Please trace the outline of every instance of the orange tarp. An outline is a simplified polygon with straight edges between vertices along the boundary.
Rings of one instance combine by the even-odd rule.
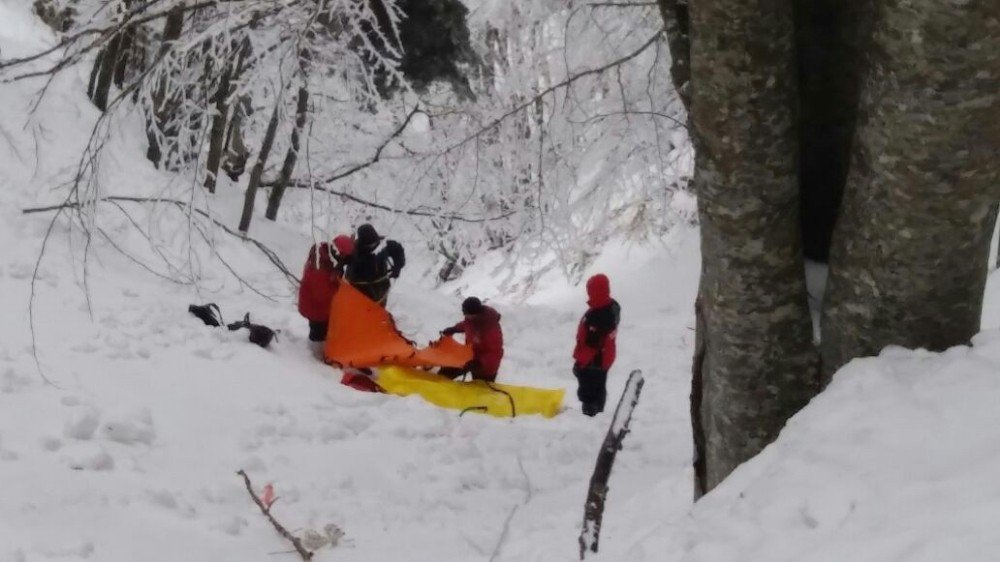
[[[473,358],[471,347],[461,344],[450,337],[443,337],[426,348],[418,349],[398,331],[391,315],[383,308],[345,281],[341,281],[332,301],[324,355],[328,361],[342,367],[372,367],[387,363],[411,367],[432,367],[436,366],[461,367]]]

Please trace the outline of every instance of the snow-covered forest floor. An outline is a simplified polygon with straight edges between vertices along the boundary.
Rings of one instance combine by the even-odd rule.
[[[159,251],[174,260],[186,237],[200,237],[177,208],[124,203],[100,206],[101,228],[89,241],[64,217],[54,223],[34,283],[33,274],[53,213],[21,214],[21,209],[60,203],[66,192],[51,189],[71,175],[98,114],[84,95],[86,74],[76,69],[58,78],[32,113],[39,82],[0,85],[0,297],[0,560],[201,561],[296,559],[249,499],[236,470],[245,469],[258,487],[273,483],[278,500],[272,513],[293,531],[336,525],[346,533],[339,547],[320,550],[316,560],[573,560],[588,479],[610,415],[587,419],[578,410],[570,356],[577,321],[585,306],[584,291],[553,271],[534,280],[530,292],[502,291],[498,278],[508,274],[487,256],[455,283],[436,288],[431,258],[406,219],[375,213],[373,223],[407,247],[411,262],[390,295],[389,308],[408,337],[425,342],[459,318],[460,298],[475,293],[502,312],[507,350],[500,373],[502,382],[567,389],[566,411],[550,421],[539,417],[499,419],[440,409],[419,400],[358,392],[339,384],[340,372],[315,361],[306,346],[306,323],[295,311],[294,291],[260,251],[222,231],[206,232],[223,264],[205,246],[183,259],[203,277],[197,285],[173,282]],[[688,407],[693,305],[699,266],[697,230],[681,223],[660,241],[640,243],[611,241],[585,273],[606,272],[623,310],[618,361],[608,381],[612,409],[629,370],[642,368],[647,380],[629,435],[614,468],[601,542],[603,559],[660,561],[993,560],[1000,558],[1000,540],[992,529],[1000,515],[1000,413],[995,406],[1000,390],[1000,277],[991,278],[984,327],[973,348],[937,354],[896,350],[850,364],[815,402],[793,420],[780,440],[692,509]],[[141,158],[141,129],[125,124],[113,134],[99,173],[107,194],[153,196],[170,179]],[[291,193],[277,224],[257,218],[250,232],[298,273],[311,240],[308,197]],[[47,32],[22,3],[0,2],[0,50],[5,57],[39,48]],[[269,351],[247,343],[246,333],[209,328],[188,313],[188,304],[217,302],[227,322],[244,314],[281,332]],[[234,225],[241,191],[225,183],[214,201],[221,218]],[[154,246],[142,237],[137,225],[159,234]],[[34,294],[34,348],[28,304]]]

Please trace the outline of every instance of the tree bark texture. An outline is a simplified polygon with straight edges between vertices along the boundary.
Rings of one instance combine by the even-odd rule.
[[[290,145],[287,152],[277,181],[270,193],[265,215],[266,218],[272,221],[276,220],[278,210],[283,196],[295,167],[300,147],[300,140],[301,132],[305,124],[308,112],[309,95],[307,87],[304,83],[298,90],[295,123],[291,134]]]
[[[795,44],[792,3],[769,0],[701,0],[691,4],[691,117],[696,145],[695,185],[698,193],[702,246],[702,277],[700,285],[704,351],[700,375],[701,404],[697,406],[704,444],[705,486],[710,490],[737,466],[754,455],[775,438],[786,420],[809,400],[817,389],[817,356],[814,348],[802,264],[796,156],[797,152]]]
[[[937,0],[878,0],[874,22],[873,41],[842,212],[835,230],[822,326],[823,371],[825,381],[849,359],[876,354],[888,344],[939,350],[967,342],[978,331],[994,216],[991,208],[1000,197],[1000,0],[941,2]]]
[[[259,188],[264,169],[273,145],[279,119],[280,109],[280,98],[276,103],[269,121],[257,160],[252,169],[245,196],[244,204],[238,230],[244,234],[248,231],[251,221],[257,192]]]

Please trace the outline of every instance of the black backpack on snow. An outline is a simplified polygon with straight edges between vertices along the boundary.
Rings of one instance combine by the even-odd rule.
[[[189,305],[188,311],[208,325],[215,327],[219,327],[222,325],[223,321],[220,309],[215,303],[210,303],[203,305]]]
[[[234,331],[246,327],[249,331],[249,341],[258,345],[264,348],[268,347],[272,340],[276,338],[277,332],[266,326],[251,323],[249,317],[249,313],[245,313],[244,320],[228,324],[227,326],[230,331]]]

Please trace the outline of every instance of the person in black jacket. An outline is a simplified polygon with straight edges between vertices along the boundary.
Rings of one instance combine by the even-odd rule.
[[[380,236],[372,225],[365,223],[357,229],[354,252],[347,264],[345,278],[356,288],[371,299],[384,307],[386,303],[391,281],[398,277],[405,264],[405,254],[402,246],[394,240],[387,240],[382,250],[377,250],[384,237]]]

